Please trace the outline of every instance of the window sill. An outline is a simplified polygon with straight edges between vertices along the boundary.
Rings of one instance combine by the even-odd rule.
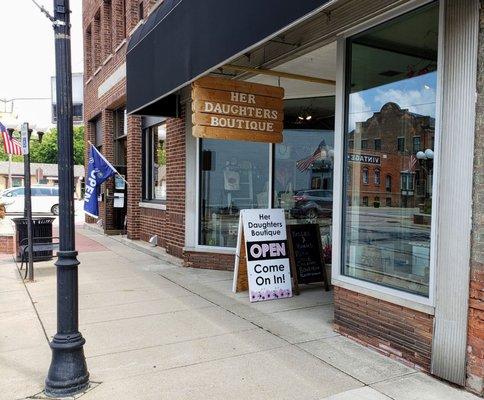
[[[397,291],[383,287],[378,287],[377,290],[368,286],[378,286],[378,285],[356,280],[342,276],[332,278],[331,283],[335,286],[365,295],[407,308],[431,315],[435,315],[435,307],[412,299],[418,297],[418,296],[402,292],[401,296],[390,293],[390,291],[394,292]],[[359,283],[353,283],[353,281],[357,281]]]
[[[153,209],[162,210],[166,211],[166,204],[157,203],[153,202],[139,202],[139,207],[142,208],[146,208]]]
[[[103,66],[99,66],[95,71],[93,75],[93,77],[95,76],[101,71],[102,67]]]
[[[113,58],[113,54],[112,53],[110,54],[106,57],[102,63],[103,66],[107,64],[109,61],[110,60]]]
[[[126,38],[125,38],[119,43],[121,44],[117,45],[115,49],[114,48],[114,53],[116,53],[123,47],[126,42]]]
[[[140,25],[144,24],[144,19],[140,19],[142,20],[139,20],[137,24],[132,28],[128,35],[129,36],[131,36],[134,32],[135,31],[137,30]]]
[[[91,77],[90,77],[86,80],[85,85],[86,87],[93,79],[92,75]]]
[[[183,251],[187,252],[202,253],[211,253],[222,254],[235,255],[237,249],[233,248],[218,247],[212,246],[196,246],[194,247],[184,247]]]

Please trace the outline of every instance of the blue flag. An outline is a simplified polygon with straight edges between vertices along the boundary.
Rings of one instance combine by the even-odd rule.
[[[90,146],[88,164],[88,170],[85,184],[84,211],[91,216],[97,218],[99,214],[98,205],[98,194],[100,185],[110,177],[118,173],[116,170],[96,148],[91,144]]]

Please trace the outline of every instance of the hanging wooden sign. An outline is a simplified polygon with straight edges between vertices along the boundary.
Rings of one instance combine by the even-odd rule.
[[[203,77],[192,83],[192,112],[193,134],[196,137],[229,140],[239,140],[260,142],[277,143],[282,142],[283,120],[283,104],[284,90],[279,87],[213,77]]]

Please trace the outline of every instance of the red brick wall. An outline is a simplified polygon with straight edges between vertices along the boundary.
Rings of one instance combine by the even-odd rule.
[[[433,323],[433,316],[348,290],[338,287],[334,288],[334,302],[335,306],[334,319],[335,330],[344,335],[348,336],[389,356],[412,366],[426,371],[430,370]]]
[[[477,96],[475,143],[473,195],[473,211],[471,241],[470,274],[470,292],[468,322],[467,371],[467,387],[484,397],[484,239],[484,119],[484,0],[481,0],[478,60]]]
[[[85,61],[84,118],[84,124],[86,128],[86,136],[84,140],[94,142],[94,130],[89,121],[101,116],[104,135],[102,151],[109,161],[113,161],[113,132],[114,128],[112,118],[113,110],[122,107],[126,101],[126,82],[125,77],[99,98],[98,93],[98,87],[126,61],[126,37],[139,21],[137,0],[83,0],[84,57]],[[140,161],[141,147],[141,129],[139,117],[128,117],[128,157],[137,161],[128,163],[128,223],[131,227],[131,237],[135,239],[139,237],[138,219],[139,215],[138,204],[141,197],[141,165]],[[100,218],[104,220],[106,229],[112,229],[112,200],[108,200],[108,204],[100,203]],[[92,218],[86,217],[86,222],[91,223],[96,221]],[[146,11],[150,5],[154,2],[148,2],[145,6]],[[107,187],[111,187],[113,183],[109,182]]]
[[[142,181],[142,174],[141,151],[142,144],[141,131],[141,118],[137,116],[128,116],[127,127],[128,125],[127,150],[127,174],[129,184],[127,198],[127,224],[128,238],[136,240],[140,238],[140,227],[144,225],[140,219],[140,212],[139,203],[141,199]]]
[[[13,254],[14,252],[14,237],[12,236],[0,236],[0,254]]]
[[[103,154],[109,162],[114,163],[114,157],[113,132],[114,128],[113,111],[106,109],[102,110],[102,121],[103,139],[102,152]],[[105,189],[101,215],[103,216],[104,226],[107,231],[113,229],[113,200],[112,198],[114,190],[114,179],[109,179],[104,184]]]
[[[234,266],[235,256],[231,254],[223,254],[203,252],[197,252],[186,251],[184,254],[184,259],[186,267],[220,270],[227,270],[232,271]]]
[[[160,210],[140,207],[139,212],[139,225],[132,224],[130,229],[130,219],[128,215],[128,236],[132,238],[139,238],[147,241],[152,235],[158,235],[158,244],[166,249],[168,253],[180,258],[183,258],[183,248],[185,244],[185,164],[186,156],[185,125],[184,121],[185,115],[185,109],[183,105],[180,118],[169,118],[166,122],[166,161],[167,167],[166,171],[167,191],[166,210]],[[140,157],[141,157],[141,134],[138,141],[139,146],[138,150],[133,151],[133,156],[128,158],[128,168],[139,168],[138,177],[142,176]],[[130,159],[134,160],[138,166],[130,165]],[[139,186],[139,198],[141,201],[141,180]],[[133,229],[137,232],[135,236]]]
[[[166,213],[166,234],[164,238],[167,252],[177,257],[183,258],[183,249],[185,242],[185,199],[186,151],[185,128],[185,113],[186,107],[182,105],[180,118],[171,118],[167,120],[166,127],[166,167],[167,190]]]
[[[140,239],[145,241],[149,240],[151,236],[158,235],[158,240],[157,244],[162,247],[166,248],[166,211],[162,210],[153,209],[145,208],[140,208],[140,226],[142,227],[140,231]]]

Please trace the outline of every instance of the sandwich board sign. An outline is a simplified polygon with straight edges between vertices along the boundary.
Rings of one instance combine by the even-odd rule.
[[[249,290],[249,298],[251,302],[264,301],[292,297],[292,287],[290,265],[288,252],[286,227],[283,209],[250,209],[241,210],[239,220],[239,229],[236,255],[235,259],[233,289],[234,292]]]

